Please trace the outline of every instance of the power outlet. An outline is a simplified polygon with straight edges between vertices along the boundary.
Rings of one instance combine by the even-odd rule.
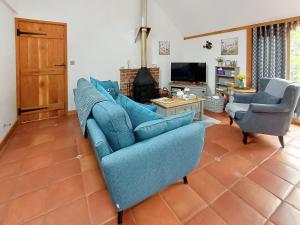
[[[10,123],[4,123],[3,126],[3,128],[11,127],[12,124]]]

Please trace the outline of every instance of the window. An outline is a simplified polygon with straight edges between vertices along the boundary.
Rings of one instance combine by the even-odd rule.
[[[297,28],[291,31],[290,36],[290,79],[298,83],[300,83],[300,26],[297,27]]]

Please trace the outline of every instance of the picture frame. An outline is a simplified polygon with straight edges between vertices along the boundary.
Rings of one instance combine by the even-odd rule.
[[[227,39],[222,39],[221,42],[221,55],[238,55],[238,38],[231,38]]]
[[[159,41],[159,55],[170,55],[170,41]]]

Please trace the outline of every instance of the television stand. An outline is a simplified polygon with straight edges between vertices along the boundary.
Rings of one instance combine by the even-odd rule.
[[[198,97],[202,97],[207,95],[207,84],[205,83],[199,83],[183,82],[172,82],[168,85],[170,85],[170,91],[172,94],[173,96],[179,90],[184,90],[185,88],[189,88],[191,94],[195,94]]]

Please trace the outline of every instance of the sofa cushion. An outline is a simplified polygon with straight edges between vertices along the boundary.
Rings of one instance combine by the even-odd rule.
[[[281,98],[276,97],[264,91],[260,91],[258,92],[254,95],[254,96],[252,100],[252,103],[265,104],[279,104],[281,100]]]
[[[157,110],[157,106],[153,105],[151,105],[139,103],[139,104],[153,112],[156,112]]]
[[[175,129],[192,123],[193,119],[195,115],[195,112],[187,112],[180,114],[176,115],[167,117],[163,119],[154,120],[143,123],[134,129],[134,133],[136,138],[136,140],[140,141],[148,139],[157,136],[161,134]]]
[[[133,126],[133,128],[135,128],[139,125],[145,122],[147,122],[153,120],[161,119],[164,117],[159,114],[152,111],[146,108],[140,104],[136,102],[121,94],[120,93],[118,97],[115,101],[119,104],[125,109],[128,114]]]
[[[116,99],[120,92],[118,82],[116,81],[106,80],[108,81],[100,81],[92,77],[90,77],[90,81],[96,88],[97,84],[102,86],[108,93],[110,93],[113,98]]]
[[[118,150],[129,146],[135,143],[135,139],[131,122],[125,110],[119,105],[115,103],[108,101],[97,103],[93,108],[92,113],[97,123],[105,135],[113,151],[117,151]]]
[[[115,103],[115,101],[111,94],[107,92],[101,84],[97,83],[96,85],[96,89],[104,96],[110,101]]]
[[[96,153],[96,155],[99,161],[105,156],[110,154],[113,152],[103,132],[99,127],[99,126],[95,120],[96,119],[88,119],[87,121],[88,135],[91,141],[93,146]]]

